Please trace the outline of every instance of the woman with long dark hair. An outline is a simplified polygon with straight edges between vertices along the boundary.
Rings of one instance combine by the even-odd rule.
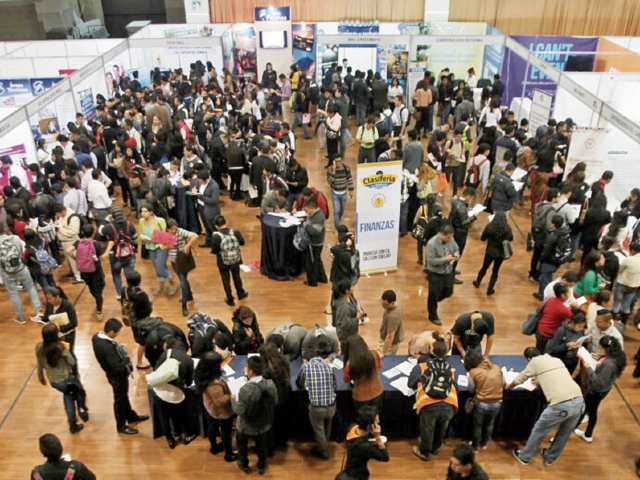
[[[574,293],[576,297],[587,296],[591,297],[599,291],[603,283],[603,278],[600,273],[604,264],[604,255],[599,250],[593,250],[585,255],[580,270],[580,279],[574,288]]]
[[[214,455],[224,450],[224,461],[229,462],[237,461],[237,456],[232,449],[232,431],[234,415],[231,405],[231,393],[226,382],[222,377],[222,372],[221,368],[222,358],[218,352],[208,352],[201,357],[195,370],[194,379],[197,389],[202,393],[204,406],[207,413],[207,434],[210,444],[210,453]],[[217,439],[220,434],[222,443],[218,444]]]
[[[259,352],[266,368],[264,377],[273,381],[278,391],[278,402],[275,408],[274,415],[273,427],[267,435],[268,441],[268,453],[274,453],[276,447],[286,447],[287,441],[289,437],[289,400],[291,391],[290,376],[290,366],[288,360],[281,352],[275,343],[268,342],[260,347]]]
[[[496,211],[493,219],[485,228],[481,236],[481,240],[487,242],[483,263],[473,284],[475,288],[479,288],[483,278],[486,274],[489,267],[493,262],[493,268],[489,283],[487,290],[487,295],[491,295],[495,293],[494,287],[497,281],[500,268],[505,258],[505,241],[513,241],[513,234],[506,217],[505,213],[501,211]]]
[[[383,388],[380,378],[379,371],[382,365],[380,357],[377,351],[370,350],[363,338],[358,335],[352,335],[349,339],[349,359],[344,363],[343,380],[347,383],[353,381],[352,394],[355,406],[358,413],[363,408],[367,406],[374,406],[376,409],[376,413],[380,413]]]
[[[233,332],[234,352],[238,355],[246,355],[250,353],[257,353],[264,342],[258,323],[256,314],[252,309],[246,306],[241,306],[233,312]]]
[[[621,210],[614,213],[610,224],[604,227],[601,233],[600,237],[609,236],[615,240],[612,249],[623,254],[623,255],[628,256],[629,252],[628,248],[630,243],[631,231],[629,227],[627,226],[629,214],[625,210]]]
[[[83,425],[77,422],[76,410],[81,419],[86,422],[90,419],[86,405],[86,393],[78,378],[77,364],[66,343],[61,340],[58,325],[51,321],[42,327],[42,342],[36,346],[37,370],[37,375],[41,385],[47,385],[44,376],[44,371],[52,387],[63,393],[64,407],[67,415],[70,431],[73,435],[83,429]]]
[[[590,252],[598,247],[598,236],[603,227],[611,222],[611,214],[607,209],[607,197],[604,195],[598,195],[591,202],[583,223],[581,242],[584,255],[586,255]]]
[[[583,361],[589,379],[587,392],[584,397],[585,405],[585,410],[577,424],[579,425],[586,414],[589,418],[587,428],[584,432],[578,428],[573,431],[576,435],[588,443],[592,442],[593,434],[598,418],[598,408],[603,399],[605,398],[613,386],[617,378],[619,377],[626,367],[627,362],[625,353],[617,339],[611,336],[603,336],[599,342],[600,347],[605,351],[604,355],[597,363],[595,370],[590,367],[587,363]]]
[[[530,215],[533,216],[537,205],[546,200],[550,190],[549,183],[549,174],[544,172],[536,175],[531,188],[531,197],[530,195],[531,202],[530,211]]]

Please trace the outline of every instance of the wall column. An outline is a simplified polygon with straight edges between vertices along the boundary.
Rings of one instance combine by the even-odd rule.
[[[450,6],[450,0],[424,0],[424,22],[449,22]]]

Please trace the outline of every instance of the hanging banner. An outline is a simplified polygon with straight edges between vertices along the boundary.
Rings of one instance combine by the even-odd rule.
[[[529,118],[529,128],[531,132],[535,132],[540,126],[547,125],[550,115],[553,99],[553,97],[547,93],[536,89],[533,96],[531,110]]]
[[[78,97],[82,112],[85,118],[85,120],[90,121],[97,117],[97,112],[94,101],[93,93],[91,88],[89,88],[78,92]]]
[[[410,98],[413,93],[416,90],[418,83],[424,79],[424,75],[427,69],[423,67],[415,67],[413,61],[409,67],[407,82],[407,87],[405,90],[407,94],[407,98]]]
[[[0,104],[6,106],[23,105],[28,103],[33,99],[29,79],[24,78],[22,79],[16,79],[0,80]]]
[[[256,37],[256,31],[253,25],[245,24],[238,24],[231,27],[231,48],[229,52],[229,60],[230,70],[234,77],[243,77],[250,81],[256,82],[257,76]],[[226,38],[223,35],[223,46]],[[223,52],[227,53],[226,45]],[[225,65],[228,61],[225,57]]]
[[[405,45],[395,45],[387,50],[387,71],[386,80],[390,83],[393,78],[397,78],[404,91],[406,92],[408,64],[408,57],[409,53]]]
[[[298,70],[308,78],[312,78],[315,76],[316,62],[315,53],[316,55],[316,24],[295,23],[291,25],[292,31],[292,47],[293,63],[298,69]]]
[[[360,254],[360,267],[363,274],[397,270],[398,241],[401,195],[402,171],[402,161],[396,161],[367,164],[359,164],[357,168],[356,237],[356,244]]]
[[[254,10],[254,22],[285,22],[290,21],[291,17],[290,12],[290,7],[274,7],[271,6],[267,7],[256,7]]]
[[[30,86],[33,96],[38,96],[43,93],[52,88],[63,78],[60,77],[53,77],[49,78],[30,78]]]
[[[486,78],[493,79],[493,75],[501,73],[505,48],[503,43],[499,44],[491,45],[485,45],[482,71],[480,72],[481,78]],[[500,36],[504,35],[503,32],[492,26],[488,25],[487,28],[487,35],[491,35]]]
[[[510,105],[513,98],[522,97],[524,87],[524,97],[532,99],[534,88],[543,91],[554,97],[558,85],[540,69],[528,64],[527,60],[507,48],[505,52],[501,76],[506,85],[502,100],[502,105]],[[598,37],[546,36],[511,36],[511,38],[535,54],[540,59],[552,66],[556,70],[562,72],[566,70],[567,62],[573,52],[595,52],[588,55],[580,55],[581,59],[588,58],[594,61],[598,43]]]

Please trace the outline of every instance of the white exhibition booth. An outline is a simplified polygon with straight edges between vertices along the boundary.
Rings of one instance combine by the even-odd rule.
[[[637,185],[637,175],[625,175],[637,163],[634,157],[640,146],[640,129],[636,122],[638,96],[632,94],[640,78],[640,74],[560,72],[540,55],[485,24],[371,24],[292,24],[287,50],[277,50],[282,58],[280,65],[301,64],[321,78],[323,66],[347,58],[354,68],[372,67],[388,78],[392,76],[402,77],[407,91],[413,91],[415,84],[427,69],[435,73],[446,66],[460,78],[465,78],[468,67],[474,67],[479,78],[500,71],[503,54],[507,51],[521,58],[528,69],[535,68],[556,84],[555,106],[542,110],[529,99],[521,100],[520,116],[529,117],[534,109],[538,122],[553,116],[559,119],[571,117],[577,125],[601,129],[593,131],[602,152],[589,161],[589,177],[599,176],[604,169],[611,169],[622,174],[616,175],[608,191],[621,200]],[[198,60],[212,63],[220,74],[224,65],[260,76],[264,59],[262,38],[257,42],[256,33],[264,30],[251,24],[235,25],[150,25],[125,40],[104,39],[28,42],[7,42],[0,45],[0,82],[8,78],[59,75],[61,70],[68,73],[63,79],[25,106],[6,105],[0,107],[0,151],[23,144],[26,156],[35,157],[33,134],[47,136],[53,124],[63,126],[74,119],[76,110],[90,114],[97,94],[110,95],[109,82],[120,74],[137,71],[140,82],[148,84],[150,71],[157,67],[162,70],[180,68],[188,72],[190,64]],[[588,155],[571,152],[570,164]],[[522,86],[523,98],[527,87],[526,78]]]

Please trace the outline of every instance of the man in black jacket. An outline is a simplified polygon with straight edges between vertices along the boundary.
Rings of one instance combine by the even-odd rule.
[[[307,220],[303,222],[303,227],[309,236],[310,241],[309,252],[304,252],[306,269],[307,275],[307,279],[304,283],[309,286],[316,287],[318,283],[327,283],[328,281],[321,256],[324,244],[326,228],[325,225],[326,219],[323,213],[319,209],[315,200],[309,199],[303,208],[307,214]]]
[[[550,283],[553,273],[558,269],[561,264],[561,260],[557,255],[558,245],[565,237],[569,235],[569,230],[564,224],[564,220],[561,216],[556,214],[552,218],[549,229],[550,233],[547,237],[540,260],[541,264],[540,268],[539,289],[537,295],[538,300],[543,300],[545,287]]]
[[[461,258],[464,251],[469,230],[472,223],[477,217],[469,215],[469,204],[475,196],[476,190],[472,187],[466,187],[461,197],[452,199],[452,202],[449,220],[454,229],[454,239],[459,248],[459,254]],[[460,273],[456,269],[459,259],[453,265],[454,275]],[[453,284],[461,284],[464,282],[454,277]]]
[[[75,480],[95,480],[96,476],[81,462],[68,459],[68,455],[63,455],[63,447],[58,437],[52,434],[48,433],[40,437],[39,442],[39,450],[48,461],[43,465],[36,466],[32,471],[30,477],[33,480],[54,480],[71,478]]]
[[[92,339],[93,350],[97,360],[101,367],[105,372],[108,380],[113,390],[114,400],[114,413],[116,421],[117,431],[126,435],[138,434],[138,430],[127,425],[150,419],[145,415],[139,415],[132,409],[128,396],[128,389],[129,385],[128,378],[133,369],[125,348],[115,340],[122,328],[122,323],[114,318],[110,318],[105,323],[103,332],[96,333]]]

